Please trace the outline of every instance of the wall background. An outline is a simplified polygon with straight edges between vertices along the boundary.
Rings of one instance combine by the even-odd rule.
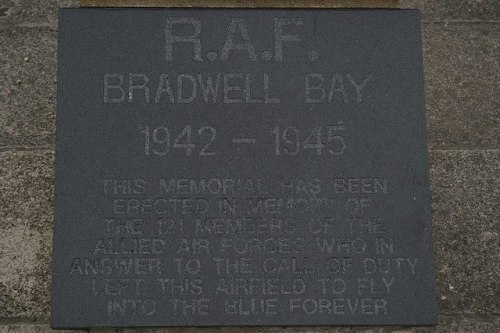
[[[431,182],[440,321],[436,328],[236,328],[143,330],[150,332],[296,332],[352,332],[377,333],[381,332],[418,333],[443,332],[500,333],[500,0],[401,0],[402,8],[420,8],[423,13],[423,35]],[[78,6],[78,0],[0,0],[0,333],[15,332],[49,333],[50,282],[56,85],[57,7]]]

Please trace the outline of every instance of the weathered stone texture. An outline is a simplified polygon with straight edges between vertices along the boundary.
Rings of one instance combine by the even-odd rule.
[[[497,316],[472,316],[468,317],[448,316],[443,316],[440,321],[438,327],[420,328],[388,327],[356,327],[352,328],[348,327],[342,328],[318,327],[300,327],[294,328],[280,327],[262,328],[264,327],[243,328],[237,327],[215,328],[172,328],[150,329],[98,330],[76,331],[62,330],[54,331],[49,328],[48,324],[31,324],[25,323],[0,325],[0,333],[40,333],[59,332],[63,333],[78,332],[101,333],[209,333],[232,333],[236,332],[245,333],[450,333],[497,333],[500,329],[500,318]]]
[[[439,326],[429,332],[436,333],[496,333],[500,332],[500,316],[496,315],[491,316],[464,316],[450,317],[444,316],[441,318]],[[416,333],[428,333],[422,330],[422,331],[416,330]]]
[[[2,0],[0,3],[0,25],[16,24],[25,25],[40,25],[57,26],[57,13],[58,7],[73,7],[78,5],[78,0]]]
[[[500,20],[500,1],[496,0],[401,0],[400,3],[402,8],[418,8],[422,10],[424,20],[429,21],[450,21],[457,20],[461,21],[465,20],[480,21]]]
[[[400,0],[401,8],[417,8],[422,10],[424,20],[428,21],[479,20],[500,20],[500,2],[496,0],[459,0]],[[73,7],[78,6],[79,0],[3,0],[0,4],[0,25],[4,24],[49,25],[55,27],[57,23],[57,7]],[[220,0],[222,7],[225,0]]]
[[[426,90],[426,102],[429,136],[429,144],[431,149],[500,148],[500,99],[498,93],[500,82],[500,24],[449,25],[439,24],[423,25],[423,38]]]
[[[55,31],[47,28],[35,29],[31,28],[9,27],[0,30],[0,146],[39,145],[51,145],[54,141],[54,130],[56,87],[56,47],[57,43]]]
[[[26,317],[38,319],[48,319],[49,304],[51,239],[52,235],[53,165],[53,152],[38,152],[6,151],[0,153],[0,307],[0,318],[21,318]]]
[[[500,282],[498,278],[500,270],[500,208],[500,151],[449,151],[431,153],[431,184],[437,276],[440,314],[485,313],[500,313]]]

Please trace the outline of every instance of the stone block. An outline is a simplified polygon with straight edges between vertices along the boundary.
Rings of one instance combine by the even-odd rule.
[[[50,296],[49,298],[51,262],[52,218],[53,184],[53,152],[12,151],[0,152],[0,295],[0,318],[23,318],[48,319]]]
[[[57,27],[57,7],[73,7],[78,6],[79,0],[5,0],[0,3],[0,25],[48,26]]]
[[[57,39],[55,31],[47,28],[35,29],[31,28],[10,27],[0,29],[0,146],[19,146],[52,145],[54,141],[56,90],[56,51]]]
[[[77,332],[100,333],[114,333],[118,332],[123,333],[232,333],[236,332],[247,333],[497,333],[500,329],[500,316],[441,316],[439,325],[435,327],[407,327],[405,328],[397,327],[297,327],[293,328],[289,327],[262,327],[242,328],[238,327],[216,328],[195,328],[191,327],[181,328],[136,329],[122,329],[118,330],[106,329],[96,329],[83,331],[67,330],[51,330],[47,324],[14,323],[0,325],[0,333],[50,333],[55,332],[66,333]]]
[[[431,184],[433,215],[439,309],[440,315],[465,314],[488,314],[500,312],[498,271],[500,272],[499,250],[500,234],[500,211],[499,207],[500,197],[500,151],[465,151],[431,152]]]
[[[400,0],[401,8],[417,8],[422,10],[424,20],[429,21],[479,21],[500,20],[500,2],[496,0]]]
[[[423,39],[426,91],[426,101],[429,145],[431,149],[496,149],[500,147],[500,100],[498,96],[498,87],[500,83],[500,33],[499,24],[452,25],[434,24],[425,24],[423,28]]]

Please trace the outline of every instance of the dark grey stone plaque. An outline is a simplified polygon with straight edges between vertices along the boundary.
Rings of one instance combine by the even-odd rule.
[[[60,11],[55,202],[52,301],[52,328],[151,326],[294,325],[435,325],[436,313],[419,12],[411,10],[276,10],[66,9]]]

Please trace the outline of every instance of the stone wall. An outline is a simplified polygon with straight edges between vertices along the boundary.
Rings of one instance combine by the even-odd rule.
[[[440,324],[434,328],[264,328],[163,329],[154,331],[171,332],[387,332],[500,332],[500,14],[500,0],[402,0],[402,7],[422,9],[423,15],[423,43],[424,47],[431,178]],[[78,6],[78,0],[0,0],[0,332],[48,332],[49,309],[53,191],[56,85],[57,7]]]

